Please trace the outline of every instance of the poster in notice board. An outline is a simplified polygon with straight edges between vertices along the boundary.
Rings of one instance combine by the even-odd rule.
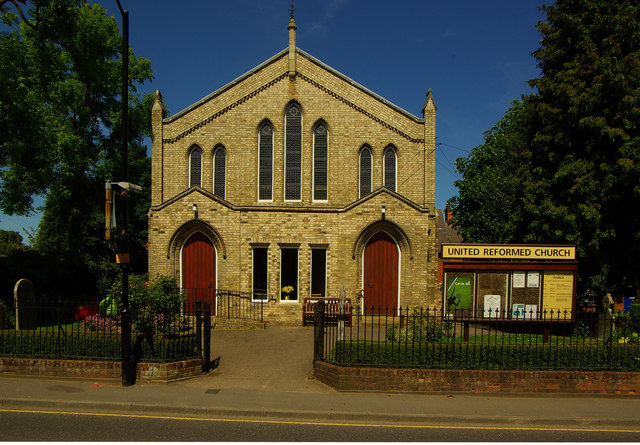
[[[448,308],[449,310],[464,309],[471,309],[472,301],[472,281],[471,277],[465,276],[456,276],[452,275],[447,277],[447,294]]]
[[[539,287],[539,272],[528,272],[527,275],[527,287],[531,288],[535,288]]]
[[[525,272],[518,271],[514,271],[513,274],[513,288],[523,288],[525,287],[525,283],[526,277]]]
[[[545,271],[543,277],[543,313],[546,313],[546,318],[550,318],[553,310],[553,318],[563,318],[565,311],[569,313],[572,311],[574,275],[572,271]]]

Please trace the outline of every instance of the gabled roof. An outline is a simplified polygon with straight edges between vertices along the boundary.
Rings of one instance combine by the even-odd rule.
[[[218,89],[186,108],[169,117],[165,118],[162,122],[170,123],[230,89],[256,73],[280,59],[288,56],[288,48],[281,51],[272,57]],[[306,52],[296,47],[296,53],[306,58],[318,66],[334,75],[373,98],[408,118],[418,123],[424,123],[424,119],[418,117],[378,95],[355,81]]]

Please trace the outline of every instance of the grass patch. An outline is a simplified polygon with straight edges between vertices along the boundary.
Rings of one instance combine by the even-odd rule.
[[[571,336],[560,336],[548,335],[546,343],[542,334],[514,333],[500,333],[496,335],[487,334],[474,336],[470,335],[467,342],[474,344],[494,344],[517,345],[539,345],[550,344],[573,345],[598,345],[603,343],[603,340],[593,337]],[[464,339],[460,336],[456,336],[454,341],[461,344]]]
[[[523,344],[494,343],[484,336],[475,341],[464,343],[456,341],[404,343],[392,342],[373,342],[337,341],[335,347],[328,352],[328,360],[339,365],[354,366],[372,366],[410,368],[470,369],[539,370],[553,369],[572,370],[595,370],[640,371],[640,346],[627,344],[579,343],[557,342]]]

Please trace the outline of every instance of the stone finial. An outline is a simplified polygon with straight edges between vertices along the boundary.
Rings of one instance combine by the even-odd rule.
[[[163,118],[166,110],[163,103],[163,98],[161,93],[160,90],[156,90],[155,95],[155,97],[151,107],[152,111],[154,111],[158,112],[158,111],[162,112],[162,114]]]
[[[427,110],[431,111],[432,109],[433,111],[437,110],[437,108],[434,102],[431,88],[429,88],[427,92],[426,97],[425,105],[423,107],[422,112],[423,116]]]
[[[156,90],[155,95],[155,97],[152,105],[152,109],[157,109],[160,107],[162,107],[162,95],[160,91],[161,90]]]

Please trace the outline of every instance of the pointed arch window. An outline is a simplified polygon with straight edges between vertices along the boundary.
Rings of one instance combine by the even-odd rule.
[[[302,155],[302,117],[300,109],[297,104],[292,104],[286,109],[285,127],[285,200],[291,200],[296,201],[301,199],[301,177]]]
[[[226,155],[224,146],[219,145],[214,149],[213,158],[213,194],[225,200],[226,176]]]
[[[199,147],[195,146],[190,150],[189,157],[189,187],[197,186],[201,186],[202,174],[202,152]]]
[[[328,198],[328,141],[327,126],[322,122],[317,124],[314,130],[314,191],[313,200],[326,201]]]
[[[371,150],[366,146],[361,149],[360,153],[359,168],[359,199],[371,193],[372,183],[372,157]]]
[[[272,200],[273,176],[273,129],[270,123],[265,123],[259,128],[258,167],[258,200],[264,200],[268,201]]]
[[[396,191],[397,176],[396,165],[397,164],[396,157],[396,149],[392,146],[388,146],[384,153],[384,186],[392,191]]]

